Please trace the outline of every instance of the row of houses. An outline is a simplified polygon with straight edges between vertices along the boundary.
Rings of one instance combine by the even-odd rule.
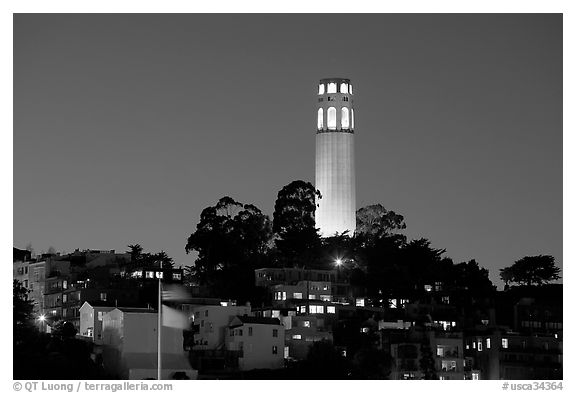
[[[249,304],[237,305],[234,301],[198,296],[176,305],[189,322],[189,329],[166,330],[173,342],[166,345],[179,355],[187,355],[192,367],[185,372],[183,363],[166,370],[183,375],[194,375],[194,369],[204,375],[261,369],[280,369],[306,358],[313,343],[321,341],[331,342],[343,357],[351,359],[361,347],[370,347],[392,357],[389,379],[420,379],[431,374],[440,379],[562,379],[562,290],[560,285],[524,292],[512,291],[496,292],[493,298],[475,298],[469,307],[452,301],[459,296],[440,282],[427,283],[420,292],[425,296],[369,297],[364,289],[350,284],[346,275],[338,270],[290,268],[265,268],[254,271],[255,285],[267,290],[268,301],[255,307]],[[95,343],[95,355],[113,370],[122,370],[121,377],[140,378],[153,368],[157,315],[156,283],[160,277],[166,282],[181,283],[183,276],[181,269],[164,269],[131,265],[128,254],[84,251],[63,256],[50,255],[31,260],[14,260],[14,277],[25,284],[37,306],[38,315],[71,321],[77,328],[79,336]],[[196,294],[201,294],[201,288],[194,287]],[[120,321],[137,321],[133,325]],[[147,327],[140,332],[136,326]]]
[[[78,250],[69,254],[43,254],[31,259],[30,254],[14,249],[13,277],[29,290],[28,298],[33,301],[35,314],[51,321],[66,320],[72,323],[80,331],[80,307],[86,302],[103,304],[109,306],[123,306],[140,307],[155,304],[156,300],[155,284],[160,277],[167,282],[181,283],[183,279],[183,269],[162,269],[157,266],[148,266],[144,267],[133,264],[129,253],[117,253],[113,250]]]
[[[433,373],[440,379],[519,379],[537,377],[543,379],[560,379],[562,375],[562,337],[561,286],[551,287],[553,295],[536,298],[521,297],[515,300],[507,294],[497,294],[498,307],[477,298],[478,306],[469,311],[450,304],[451,293],[439,283],[433,283],[424,288],[427,297],[424,301],[405,298],[387,299],[385,308],[379,305],[383,301],[368,298],[361,288],[354,288],[336,271],[315,270],[291,268],[272,268],[255,270],[255,283],[269,291],[269,304],[258,307],[217,305],[190,307],[193,311],[194,333],[191,348],[193,363],[199,370],[228,369],[238,364],[225,353],[236,349],[226,338],[235,317],[242,317],[272,319],[279,321],[284,339],[282,352],[276,336],[265,334],[261,351],[241,355],[265,359],[269,368],[282,368],[272,355],[283,353],[284,362],[305,360],[312,343],[323,340],[331,341],[344,357],[353,355],[360,343],[368,343],[374,348],[391,355],[393,363],[390,379],[421,379],[428,370],[423,370],[421,365],[423,357],[430,357],[434,364]],[[235,338],[242,349],[247,348],[254,337],[243,332]]]

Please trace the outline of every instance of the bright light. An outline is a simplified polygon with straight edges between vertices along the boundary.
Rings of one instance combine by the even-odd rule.
[[[46,319],[45,315],[42,315],[38,317],[38,319],[40,322],[44,322]]]
[[[343,265],[342,264],[343,262],[339,257],[335,262],[337,266]]]

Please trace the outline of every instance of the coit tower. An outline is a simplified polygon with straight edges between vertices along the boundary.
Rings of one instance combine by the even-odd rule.
[[[353,87],[349,79],[341,78],[330,78],[320,80],[318,87],[317,109],[315,188],[321,192],[321,197],[317,202],[315,218],[317,227],[323,237],[332,236],[337,232],[342,233],[349,230],[348,235],[352,236],[356,227],[355,162],[354,161],[354,114]]]

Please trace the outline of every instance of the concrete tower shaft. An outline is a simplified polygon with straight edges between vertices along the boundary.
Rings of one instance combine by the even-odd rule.
[[[341,78],[329,78],[320,80],[318,87],[317,116],[316,151],[315,185],[323,197],[317,201],[318,206],[315,214],[316,227],[320,229],[321,236],[331,236],[348,230],[350,236],[354,233],[356,226],[355,166],[354,155],[354,116],[353,87],[349,79]]]

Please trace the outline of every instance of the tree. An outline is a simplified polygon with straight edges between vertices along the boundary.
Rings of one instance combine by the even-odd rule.
[[[363,347],[354,354],[352,362],[353,368],[353,374],[354,378],[363,379],[387,379],[392,371],[393,359],[389,353],[370,347]]]
[[[276,236],[275,243],[281,257],[286,264],[300,264],[309,265],[313,263],[320,246],[320,237],[315,225],[316,199],[322,198],[320,193],[311,183],[297,180],[285,186],[278,192],[273,215],[273,231]]]
[[[158,267],[162,266],[163,269],[174,269],[174,262],[172,257],[168,256],[168,254],[163,250],[157,253],[143,253],[143,247],[139,244],[132,245],[128,245],[130,256],[131,254],[131,262],[144,267]]]
[[[14,344],[18,345],[24,342],[30,335],[36,331],[33,312],[34,302],[28,299],[28,290],[17,280],[13,280],[13,324]]]
[[[321,340],[313,343],[309,348],[306,360],[302,362],[307,375],[308,376],[313,379],[345,379],[347,376],[347,369],[348,369],[346,360],[334,346],[332,342],[327,340]]]
[[[135,244],[131,245],[127,245],[130,250],[129,252],[131,256],[131,261],[134,262],[140,260],[141,255],[143,251],[143,247],[139,244]]]
[[[438,379],[435,366],[435,361],[430,347],[429,340],[426,340],[426,342],[423,342],[421,346],[421,355],[419,363],[421,372],[423,373],[423,379],[428,380],[434,380]]]
[[[251,289],[249,283],[254,280],[254,269],[266,264],[266,256],[272,233],[270,219],[255,206],[251,204],[242,204],[229,197],[223,197],[215,205],[205,208],[202,212],[195,232],[190,235],[185,248],[187,253],[198,251],[198,256],[190,272],[193,280],[203,285],[208,285],[214,290],[216,295],[224,297],[233,296],[240,298],[246,297]]]
[[[373,240],[398,230],[402,230],[406,228],[403,216],[398,214],[393,211],[389,211],[380,204],[375,204],[364,207],[358,210],[356,214],[356,232],[367,237],[368,239]]]
[[[500,269],[500,277],[507,285],[511,283],[519,285],[534,286],[542,285],[561,278],[560,274],[561,270],[556,266],[554,257],[550,255],[540,255],[536,256],[526,256],[514,262],[514,264],[506,268]]]

